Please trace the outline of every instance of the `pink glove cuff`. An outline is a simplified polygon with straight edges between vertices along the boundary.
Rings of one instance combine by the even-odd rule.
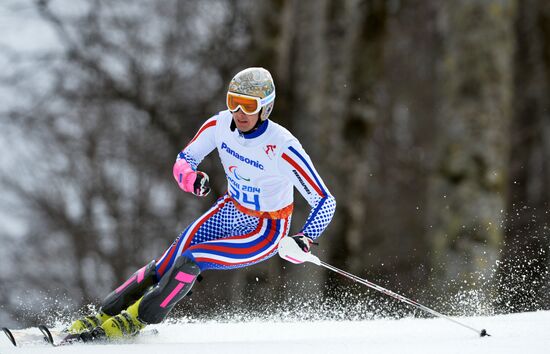
[[[197,177],[196,173],[186,161],[182,159],[177,159],[173,167],[173,174],[180,188],[187,192],[193,192],[194,183]]]

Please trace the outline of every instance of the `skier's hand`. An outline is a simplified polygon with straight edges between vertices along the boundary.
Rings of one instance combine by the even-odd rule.
[[[313,240],[302,233],[298,233],[298,234],[291,236],[291,237],[297,244],[302,251],[308,253],[310,252],[311,244],[317,244],[313,242]]]
[[[317,257],[310,252],[310,248],[312,244],[316,244],[308,237],[301,233],[292,236],[283,237],[279,243],[278,247],[279,255],[282,258],[292,263],[299,264],[306,262],[311,262],[319,265],[320,261]]]
[[[199,171],[194,171],[189,164],[183,159],[177,159],[173,167],[173,175],[177,182],[179,187],[184,191],[189,192],[197,196],[206,196],[210,191],[209,182],[209,178],[207,174],[203,172]]]
[[[205,173],[201,171],[197,171],[196,174],[196,178],[193,185],[193,189],[192,193],[197,196],[202,197],[208,195],[211,189],[209,185],[209,176]]]

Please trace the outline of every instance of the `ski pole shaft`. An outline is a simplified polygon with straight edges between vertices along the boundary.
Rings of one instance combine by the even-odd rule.
[[[431,314],[436,317],[443,318],[455,323],[459,325],[475,332],[482,337],[486,336],[490,336],[485,329],[479,330],[470,326],[460,322],[446,315],[440,313],[414,301],[406,297],[396,293],[362,278],[333,266],[325,262],[320,261],[319,265],[346,277],[354,281],[362,284],[370,288],[385,294],[398,300],[413,306]]]

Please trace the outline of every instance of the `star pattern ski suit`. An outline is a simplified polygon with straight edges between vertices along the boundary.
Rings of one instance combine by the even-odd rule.
[[[245,135],[231,129],[232,115],[228,110],[219,113],[205,122],[191,141],[178,155],[178,159],[184,159],[195,170],[206,155],[217,148],[228,182],[228,191],[205,213],[183,231],[157,262],[156,269],[159,280],[171,267],[178,256],[183,255],[194,260],[202,271],[209,269],[231,269],[247,266],[267,259],[276,253],[279,240],[288,234],[293,208],[293,188],[296,187],[312,208],[301,232],[316,240],[331,221],[336,205],[335,200],[316,171],[310,159],[298,141],[287,129],[272,121],[266,120],[254,132]]]

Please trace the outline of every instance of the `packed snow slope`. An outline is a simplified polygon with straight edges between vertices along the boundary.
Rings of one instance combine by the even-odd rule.
[[[173,353],[189,354],[193,353],[208,354],[234,353],[245,354],[334,353],[433,354],[472,353],[493,354],[518,353],[527,354],[550,353],[550,311],[535,312],[495,316],[489,317],[462,317],[456,319],[475,328],[484,328],[493,336],[481,338],[473,332],[444,319],[420,319],[408,318],[399,320],[341,321],[297,322],[256,322],[218,323],[212,322],[163,324],[155,326],[160,332],[156,335],[148,335],[137,338],[133,343],[119,344],[78,344],[56,348],[38,344],[23,346],[19,348],[12,347],[6,338],[0,338],[0,353],[57,353],[99,353],[103,354],[118,353],[146,354]]]

